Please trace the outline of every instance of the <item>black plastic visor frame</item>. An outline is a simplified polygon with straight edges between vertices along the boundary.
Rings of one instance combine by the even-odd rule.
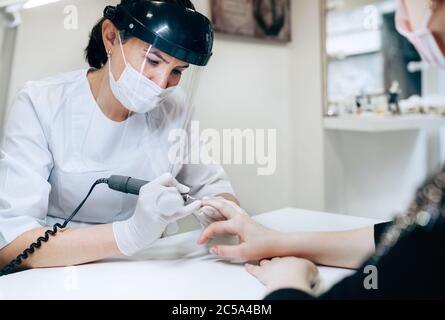
[[[150,44],[155,48],[172,56],[179,60],[198,66],[206,66],[212,56],[213,38],[213,31],[211,23],[207,18],[198,12],[169,3],[150,1],[139,3],[145,6],[130,6],[118,5],[117,7],[111,6],[107,6],[104,11],[104,17],[110,20],[120,31],[124,30],[141,40]],[[145,17],[145,23],[141,22],[136,16]],[[172,16],[167,16],[170,11]],[[132,11],[138,12],[132,15]],[[141,12],[141,8],[146,9]]]

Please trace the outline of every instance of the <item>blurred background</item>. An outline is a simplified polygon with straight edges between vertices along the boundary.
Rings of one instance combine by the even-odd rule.
[[[388,219],[406,208],[416,188],[426,176],[441,167],[445,160],[445,97],[445,73],[425,65],[410,44],[396,33],[394,22],[395,0],[380,1],[360,0],[292,0],[284,7],[279,0],[259,0],[229,1],[194,0],[197,10],[210,17],[226,18],[218,27],[213,57],[202,79],[197,96],[197,118],[201,123],[201,129],[277,129],[277,170],[272,176],[259,176],[255,165],[230,165],[225,167],[243,207],[252,215],[286,207],[293,207],[381,219]],[[27,81],[87,67],[83,54],[92,27],[102,15],[104,7],[120,2],[111,0],[65,0],[59,1],[29,0],[0,0],[0,123],[2,123],[15,94]],[[284,19],[281,33],[269,28],[254,28],[239,17],[246,16],[259,22],[255,12],[260,13],[266,23]],[[185,229],[196,227],[188,224]],[[242,15],[243,10],[251,10]]]

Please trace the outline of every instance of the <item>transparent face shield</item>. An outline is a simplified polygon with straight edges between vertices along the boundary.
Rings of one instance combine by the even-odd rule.
[[[167,171],[176,175],[190,146],[190,139],[186,136],[193,113],[193,105],[194,95],[197,89],[202,67],[195,66],[180,60],[136,38],[125,40],[119,35],[116,45],[108,52],[109,60],[104,67],[104,76],[96,96],[97,107],[92,110],[82,149],[82,158],[88,162],[89,167],[96,165],[108,168],[123,168],[125,162],[140,161],[148,162],[149,176],[153,179]],[[123,159],[122,154],[128,154]]]

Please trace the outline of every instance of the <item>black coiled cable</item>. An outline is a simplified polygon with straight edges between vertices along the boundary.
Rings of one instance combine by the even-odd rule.
[[[62,225],[58,223],[54,225],[52,229],[45,232],[44,236],[39,237],[36,242],[30,245],[30,247],[25,250],[6,266],[0,270],[0,276],[4,276],[16,272],[17,268],[22,264],[24,260],[28,259],[29,255],[34,253],[38,249],[43,245],[41,244],[48,242],[51,236],[55,236],[59,231],[66,228],[69,223],[77,214],[83,206],[97,185],[101,184],[108,183],[108,179],[98,179],[93,185],[85,198],[81,203],[71,215]]]

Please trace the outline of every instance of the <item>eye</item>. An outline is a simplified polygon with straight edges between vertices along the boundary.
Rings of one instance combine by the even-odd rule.
[[[177,69],[174,69],[172,72],[173,75],[177,76],[181,76],[182,75],[182,71]]]
[[[157,66],[159,65],[159,61],[154,60],[149,58],[147,58],[148,62],[153,66]]]

